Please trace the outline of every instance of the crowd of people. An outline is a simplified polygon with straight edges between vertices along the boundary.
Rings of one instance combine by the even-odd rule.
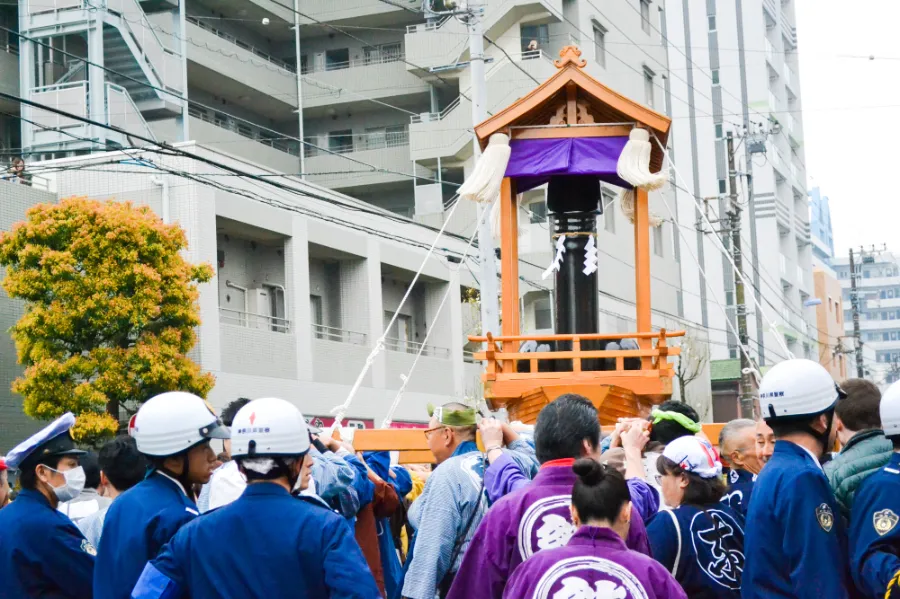
[[[424,431],[434,464],[398,466],[388,452],[360,452],[307,423],[294,403],[274,398],[235,400],[218,417],[204,400],[188,393],[166,392],[142,404],[126,434],[107,443],[96,454],[78,449],[69,433],[76,419],[68,413],[10,451],[0,463],[0,598],[167,599],[306,597],[310,598],[465,599],[840,598],[900,596],[900,382],[882,394],[872,382],[853,379],[839,384],[816,362],[797,359],[776,364],[759,384],[760,420],[736,419],[724,425],[715,446],[705,437],[696,412],[683,402],[665,401],[646,418],[620,419],[611,435],[602,436],[598,409],[583,397],[567,393],[545,406],[532,427],[479,416],[473,408],[455,403],[429,409],[430,422]],[[6,469],[16,471],[18,491],[11,502]]]

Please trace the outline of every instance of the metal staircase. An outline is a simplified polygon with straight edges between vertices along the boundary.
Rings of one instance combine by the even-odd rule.
[[[145,135],[149,130],[144,119],[170,117],[181,113],[184,67],[183,57],[163,44],[154,30],[138,0],[50,0],[37,4],[25,3],[22,31],[31,39],[47,39],[65,35],[85,35],[87,39],[87,63],[76,63],[50,85],[40,86],[34,78],[22,91],[23,95],[51,105],[64,105],[59,94],[65,94],[69,106],[76,106],[77,114],[107,124],[125,125],[131,131]],[[23,125],[23,146],[32,151],[54,152],[89,149],[112,142],[127,145],[128,141],[119,134],[72,119],[47,119],[47,112],[32,108],[38,125]],[[20,55],[20,72],[33,73],[34,52],[24,50]],[[73,102],[80,89],[86,97]],[[113,104],[118,107],[118,112],[108,109]],[[92,68],[89,64],[102,65],[103,68]],[[81,81],[83,85],[73,87],[72,83]],[[34,44],[23,39],[25,46]]]

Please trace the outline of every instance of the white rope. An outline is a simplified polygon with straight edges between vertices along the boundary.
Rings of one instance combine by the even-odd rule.
[[[424,340],[420,346],[412,364],[406,375],[401,375],[402,384],[396,395],[390,408],[381,425],[381,428],[389,428],[392,422],[393,415],[398,408],[409,381],[426,346],[430,336],[447,301],[453,290],[452,285],[448,285],[448,289],[444,295],[441,302],[436,311],[433,320],[426,333]],[[455,266],[455,271],[459,272],[466,261],[468,257],[468,252],[474,240],[478,233],[479,226],[487,214],[488,210],[482,211],[482,217],[476,225],[473,233],[469,240],[462,258],[459,263]]]
[[[766,312],[754,293],[750,293],[752,299],[758,310],[758,316],[767,322],[769,330],[774,336],[790,360],[794,358],[775,322],[767,317]],[[726,258],[736,274],[747,288],[754,289],[736,266],[734,260],[718,235],[711,236],[715,241],[715,246]],[[691,189],[671,159],[666,149],[654,133],[653,136],[662,151],[665,158],[686,189]],[[695,193],[689,193],[698,209],[699,213],[710,230],[714,230],[713,226],[706,215],[702,205],[698,201]]]
[[[421,275],[439,240],[443,234],[453,215],[462,201],[458,199],[445,218],[443,223],[404,295],[384,331],[375,344],[349,393],[344,403],[332,409],[331,413],[335,415],[334,420],[330,428],[329,437],[335,429],[341,427],[343,419],[352,403],[364,378],[378,354],[384,350],[386,336],[396,321],[401,309],[409,297],[415,284]]]
[[[725,317],[725,322],[735,335],[738,340],[738,346],[747,359],[750,365],[750,372],[753,374],[758,386],[761,380],[761,373],[755,368],[755,364],[749,352],[749,348],[745,347],[740,341],[740,336],[730,318],[724,306],[718,299],[714,289],[708,285],[707,286],[713,296],[713,300],[720,309]],[[684,242],[687,249],[705,280],[708,280],[707,276],[697,257],[691,248],[690,244],[680,226],[675,226],[679,234]],[[677,220],[674,213],[665,198],[661,196],[663,202],[673,221],[677,224]]]

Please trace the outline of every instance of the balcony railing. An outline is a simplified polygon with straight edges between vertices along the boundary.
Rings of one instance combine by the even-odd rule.
[[[188,111],[189,115],[227,130],[232,131],[242,136],[294,156],[299,156],[299,142],[286,136],[280,138],[276,132],[265,131],[241,121],[236,120],[220,113],[211,114],[206,110],[190,103]]]
[[[466,363],[477,363],[475,356],[473,351],[463,350],[463,361]]]
[[[391,148],[409,145],[409,131],[405,129],[401,131],[370,132],[362,134],[352,134],[348,136],[330,136],[324,140],[319,137],[308,137],[304,139],[304,153],[306,157],[310,157],[332,153],[342,154],[361,151]],[[337,143],[331,144],[332,139]]]
[[[293,73],[297,73],[295,66],[273,56],[238,38],[231,34],[213,27],[196,17],[191,16],[187,16],[186,20],[211,33],[234,44],[247,51],[281,68]]]
[[[348,61],[332,62],[327,62],[319,64],[308,65],[300,71],[304,75],[313,73],[328,72],[352,68],[369,66],[379,64],[384,64],[405,61],[404,53],[400,51],[390,52],[391,51],[372,55],[368,55],[361,58],[355,58]]]
[[[280,333],[290,333],[290,321],[284,318],[252,313],[219,307],[220,321],[225,324],[239,326],[252,329],[267,330]]]
[[[336,328],[318,324],[311,324],[315,338],[325,340],[363,346],[367,346],[367,335],[363,333]]]
[[[417,342],[392,338],[385,338],[385,345],[386,349],[393,351],[405,353],[416,354],[420,353],[421,348],[421,355],[445,359],[450,359],[450,350],[446,348],[429,345],[425,345]]]

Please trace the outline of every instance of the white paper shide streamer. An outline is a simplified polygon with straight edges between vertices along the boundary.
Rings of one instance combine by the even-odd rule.
[[[508,135],[498,133],[491,136],[487,147],[479,158],[473,171],[461,186],[458,191],[460,197],[476,202],[489,204],[494,202],[499,196],[502,183],[511,153]]]
[[[650,173],[651,146],[649,132],[645,129],[635,128],[630,132],[629,139],[619,157],[617,164],[617,173],[619,177],[633,186],[649,191],[661,189],[669,178],[667,173],[664,169],[657,173]],[[622,212],[630,222],[634,223],[634,204],[635,198],[633,189],[623,189],[620,195],[620,203]],[[662,222],[662,218],[655,214],[650,214],[650,226],[659,226]]]
[[[545,280],[551,276],[554,271],[559,271],[564,254],[566,250],[565,245],[565,235],[561,235],[557,238],[556,247],[556,253],[554,259],[550,265],[542,274],[542,279]]]
[[[590,275],[598,270],[598,253],[596,247],[594,235],[590,235],[585,246],[585,256],[583,273],[586,275]]]

